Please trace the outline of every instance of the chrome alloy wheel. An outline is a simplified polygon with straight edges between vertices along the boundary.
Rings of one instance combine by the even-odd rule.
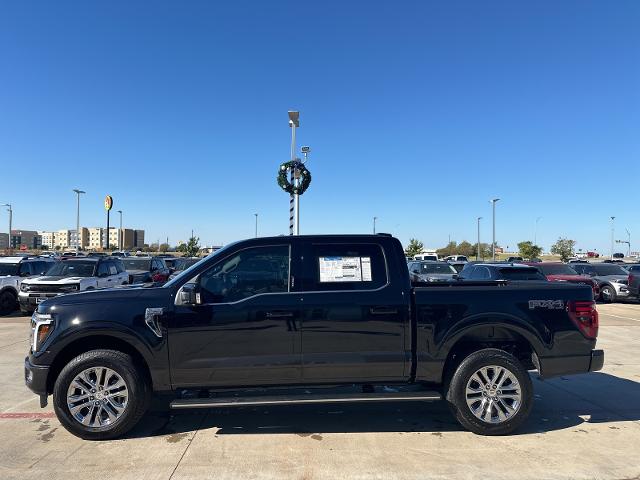
[[[466,403],[473,414],[481,421],[494,424],[505,422],[515,415],[521,406],[522,394],[521,388],[515,375],[504,367],[492,365],[481,368],[472,375],[467,383],[466,390]]]
[[[104,427],[113,425],[121,416],[128,404],[128,388],[122,377],[112,369],[105,367],[91,367],[78,374],[70,384],[67,393],[67,405],[72,416],[81,424],[90,427]]]

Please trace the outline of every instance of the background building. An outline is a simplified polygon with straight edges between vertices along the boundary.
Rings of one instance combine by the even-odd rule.
[[[54,232],[40,231],[38,232],[41,237],[41,244],[43,248],[52,249],[54,248]]]
[[[68,248],[70,243],[70,230],[60,230],[53,233],[53,248],[63,250]]]
[[[37,231],[19,230],[11,230],[10,248],[18,249],[22,248],[31,249],[41,249],[41,237]]]
[[[9,247],[9,234],[5,233],[0,233],[0,249],[8,249]]]

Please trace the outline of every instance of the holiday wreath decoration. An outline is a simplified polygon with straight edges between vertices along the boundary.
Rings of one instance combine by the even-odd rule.
[[[311,182],[311,175],[309,171],[299,159],[298,160],[285,162],[280,165],[277,178],[278,185],[286,192],[290,194],[295,194],[302,195],[308,188]],[[300,180],[297,188],[290,180],[290,172],[297,170],[300,176]]]

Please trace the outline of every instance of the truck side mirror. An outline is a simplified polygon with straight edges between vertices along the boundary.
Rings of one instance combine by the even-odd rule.
[[[200,289],[198,283],[187,283],[179,290],[178,297],[176,300],[176,304],[181,305],[197,305],[201,304]]]

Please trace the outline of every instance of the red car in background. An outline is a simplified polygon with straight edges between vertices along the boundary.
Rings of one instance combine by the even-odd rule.
[[[588,276],[581,275],[568,265],[560,262],[540,262],[536,263],[532,262],[521,262],[527,265],[533,266],[537,268],[547,277],[547,280],[552,281],[578,283],[588,284],[593,288],[594,298],[598,298],[600,293],[598,284],[595,280]]]

